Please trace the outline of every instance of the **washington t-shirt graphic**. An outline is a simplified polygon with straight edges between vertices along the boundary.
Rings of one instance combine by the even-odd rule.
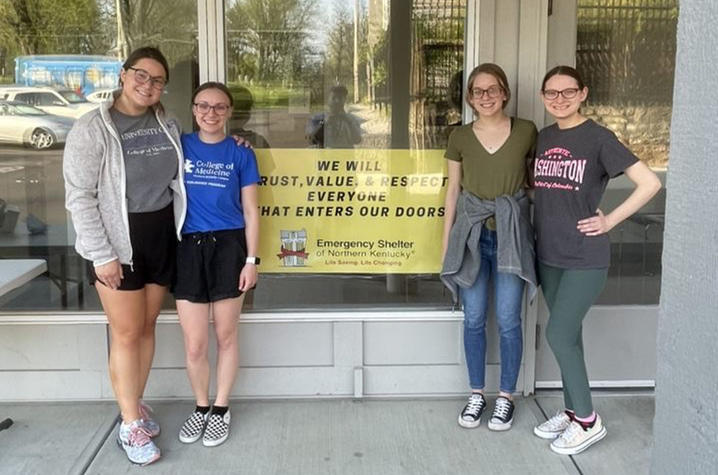
[[[557,147],[546,150],[541,156],[537,158],[534,164],[534,177],[535,181],[534,185],[538,188],[562,189],[569,190],[578,191],[583,183],[587,159],[575,159],[571,152],[565,148]]]

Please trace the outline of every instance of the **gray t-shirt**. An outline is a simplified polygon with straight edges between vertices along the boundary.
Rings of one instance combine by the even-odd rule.
[[[578,221],[595,215],[609,179],[619,175],[638,160],[636,156],[620,143],[613,132],[588,119],[579,125],[568,129],[561,129],[555,124],[544,129],[538,135],[535,161],[533,166],[535,193],[534,225],[537,238],[537,257],[541,263],[565,269],[581,269],[604,268],[610,266],[610,243],[608,235],[586,236],[577,229]]]
[[[176,150],[169,138],[165,133],[151,110],[140,116],[128,116],[111,107],[110,115],[121,139],[126,173],[126,193],[128,212],[135,213],[156,211],[169,205],[172,200],[171,182],[177,175],[178,162]]]

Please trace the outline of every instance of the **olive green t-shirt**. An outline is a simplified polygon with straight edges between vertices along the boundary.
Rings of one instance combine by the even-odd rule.
[[[533,122],[511,117],[511,134],[501,147],[493,153],[489,153],[479,141],[474,132],[471,123],[459,127],[451,134],[445,156],[448,159],[461,162],[462,174],[462,188],[482,199],[491,200],[503,195],[512,195],[527,184],[527,163],[532,159],[537,135],[537,130]],[[489,229],[495,229],[495,220],[491,217],[486,224]]]

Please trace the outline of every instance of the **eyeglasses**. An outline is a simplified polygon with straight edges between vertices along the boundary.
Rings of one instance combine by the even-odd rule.
[[[544,90],[542,93],[544,97],[548,100],[553,100],[557,99],[560,94],[563,98],[567,99],[571,99],[575,98],[580,90],[579,88],[568,88],[561,90],[552,90],[554,89]]]
[[[152,77],[149,72],[143,69],[131,67],[126,68],[134,71],[135,80],[140,84],[145,84],[150,81],[152,87],[156,89],[161,90],[166,86],[167,82],[164,78],[160,77]]]
[[[488,89],[484,89],[477,87],[471,88],[471,93],[473,97],[482,98],[485,93],[487,94],[489,98],[496,98],[500,96],[504,91],[502,87],[498,85],[491,85]]]
[[[205,102],[192,103],[197,111],[203,114],[209,113],[210,110],[214,110],[215,113],[219,115],[224,115],[229,111],[230,107],[229,105],[222,103],[211,105]]]

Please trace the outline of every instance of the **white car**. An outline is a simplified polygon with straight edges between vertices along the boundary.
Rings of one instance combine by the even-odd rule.
[[[86,96],[87,101],[94,103],[99,103],[104,102],[111,99],[112,95],[113,89],[99,89],[92,92]]]
[[[75,119],[65,117],[55,116],[22,102],[0,100],[0,142],[23,144],[38,150],[49,148],[56,144],[64,143],[67,135]]]
[[[23,102],[38,108],[50,114],[74,118],[78,118],[87,112],[97,107],[99,104],[89,102],[82,96],[71,90],[57,89],[50,87],[5,87],[0,89],[0,99]]]

